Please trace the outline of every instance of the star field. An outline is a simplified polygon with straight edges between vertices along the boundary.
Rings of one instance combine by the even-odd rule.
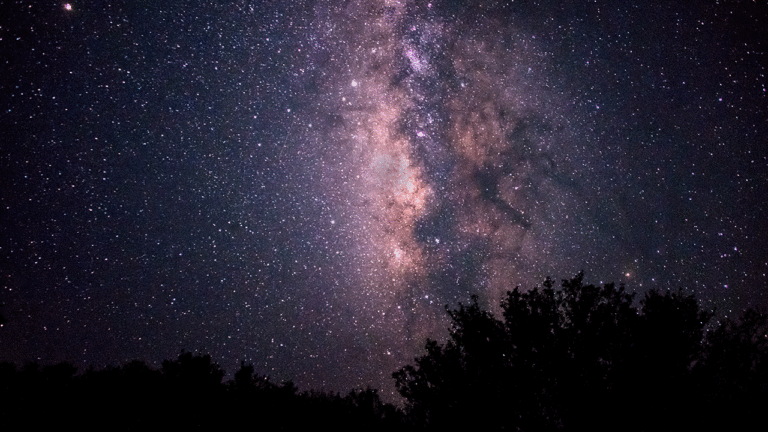
[[[496,309],[505,290],[539,284],[548,276],[567,279],[584,269],[587,281],[625,283],[630,290],[683,287],[696,295],[703,307],[731,316],[750,306],[768,306],[766,207],[768,192],[766,41],[766,5],[751,2],[725,2],[682,8],[670,3],[447,1],[388,0],[265,2],[225,2],[7,2],[0,13],[0,131],[0,312],[9,321],[0,328],[0,361],[70,361],[80,367],[118,364],[136,358],[155,363],[176,357],[181,349],[206,351],[230,373],[244,360],[278,381],[292,379],[299,387],[340,391],[367,385],[394,394],[391,373],[420,353],[427,337],[445,338],[448,321],[443,305],[455,306],[477,292],[484,306]]]

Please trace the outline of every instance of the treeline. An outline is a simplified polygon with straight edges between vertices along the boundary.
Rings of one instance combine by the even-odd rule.
[[[224,372],[209,356],[183,352],[177,359],[163,362],[159,371],[140,361],[101,370],[90,369],[79,374],[73,365],[65,363],[52,366],[0,364],[0,418],[4,425],[19,425],[27,429],[70,426],[88,430],[206,429],[299,430],[331,428],[338,430],[517,430],[521,431],[584,430],[662,431],[671,430],[763,429],[768,399],[768,314],[749,309],[738,319],[710,323],[714,314],[700,309],[694,297],[680,292],[648,292],[638,300],[621,287],[585,285],[581,274],[556,288],[549,278],[541,287],[525,292],[515,289],[504,297],[499,318],[482,309],[476,300],[451,311],[452,326],[446,343],[427,340],[425,353],[392,375],[406,405],[401,409],[383,402],[375,389],[357,390],[345,395],[312,391],[300,393],[292,382],[277,384],[255,373],[253,367],[244,363],[228,382],[223,382]]]
[[[498,318],[479,307],[476,296],[471,304],[448,311],[452,319],[450,338],[443,344],[428,340],[425,354],[393,374],[399,392],[407,399],[408,422],[416,427],[434,430],[471,427],[475,430],[597,430],[648,431],[671,430],[760,430],[765,428],[765,413],[768,408],[768,315],[750,309],[737,321],[727,319],[705,331],[714,314],[700,309],[694,297],[680,292],[649,292],[638,302],[621,287],[584,285],[582,274],[564,282],[558,290],[548,278],[543,287],[523,293],[518,289],[508,293],[501,306],[502,316]]]
[[[402,414],[392,404],[383,403],[375,389],[354,390],[344,396],[327,392],[300,392],[292,382],[277,384],[255,373],[251,365],[242,364],[231,381],[223,382],[225,372],[208,356],[183,352],[175,361],[164,361],[160,370],[154,369],[141,361],[134,361],[121,366],[97,370],[90,369],[80,374],[73,365],[66,363],[43,367],[31,362],[20,368],[10,363],[0,363],[0,418],[5,426],[15,425],[26,430],[42,430],[48,426],[60,430],[66,426],[73,426],[80,430],[226,430],[230,428],[243,430],[313,430],[325,427],[344,430],[394,430],[402,427]]]

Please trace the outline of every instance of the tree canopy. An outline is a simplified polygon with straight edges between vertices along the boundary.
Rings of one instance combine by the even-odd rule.
[[[550,278],[542,286],[523,293],[519,288],[507,293],[501,304],[501,318],[479,308],[477,297],[453,310],[446,308],[453,322],[447,342],[427,341],[425,354],[393,374],[399,392],[406,400],[410,421],[430,429],[461,425],[486,429],[527,430],[567,429],[653,430],[682,429],[734,420],[723,409],[737,409],[746,416],[755,415],[766,402],[766,358],[768,342],[766,314],[750,310],[740,322],[726,321],[707,336],[705,331],[714,313],[700,310],[694,296],[679,291],[649,291],[638,301],[622,287],[610,283],[601,287],[584,284],[582,273],[555,288]]]

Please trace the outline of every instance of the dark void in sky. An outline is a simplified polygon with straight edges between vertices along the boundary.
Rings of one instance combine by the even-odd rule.
[[[8,321],[0,330],[0,360],[73,361],[78,367],[116,365],[137,357],[152,364],[176,357],[181,349],[208,352],[230,373],[244,360],[277,381],[293,379],[300,387],[342,391],[366,384],[392,392],[391,373],[421,352],[426,337],[444,338],[448,322],[444,309],[477,293],[485,307],[496,309],[503,293],[517,285],[530,288],[547,277],[570,278],[583,268],[588,282],[623,282],[632,290],[682,287],[723,316],[768,303],[766,205],[768,190],[766,14],[764,2],[722,1],[683,7],[674,2],[397,1],[117,1],[105,2],[2,2],[0,39],[0,312]]]

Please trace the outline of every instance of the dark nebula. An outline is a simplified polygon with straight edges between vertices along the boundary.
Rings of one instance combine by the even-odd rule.
[[[625,283],[630,290],[683,287],[722,317],[768,303],[765,199],[768,195],[766,7],[750,1],[681,7],[665,2],[396,1],[390,0],[261,2],[241,0],[216,2],[5,2],[1,8],[0,149],[0,312],[8,321],[0,329],[0,361],[72,361],[79,367],[115,365],[137,358],[156,364],[186,349],[208,353],[230,373],[244,360],[276,381],[292,379],[301,387],[339,391],[369,385],[394,394],[391,373],[422,352],[426,337],[445,338],[448,319],[443,306],[466,302],[476,292],[485,307],[497,308],[505,290],[539,284],[548,276],[567,279],[584,269],[587,281]]]

